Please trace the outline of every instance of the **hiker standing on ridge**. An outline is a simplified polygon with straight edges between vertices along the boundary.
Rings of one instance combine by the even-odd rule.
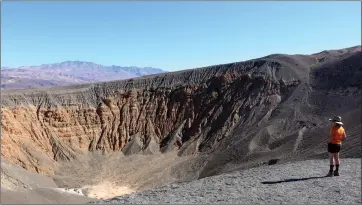
[[[346,137],[345,131],[343,127],[342,128],[343,123],[341,121],[341,117],[339,116],[335,116],[331,119],[328,120],[334,123],[331,129],[330,130],[330,137],[331,137],[328,144],[328,151],[330,154],[330,168],[329,172],[327,176],[330,177],[335,176],[339,176],[339,167],[340,163],[339,154],[341,147],[342,142]],[[335,161],[336,168],[334,172],[333,173],[334,162]]]

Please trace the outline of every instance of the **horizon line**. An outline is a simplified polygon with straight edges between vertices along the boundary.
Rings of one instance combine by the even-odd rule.
[[[171,71],[168,69],[150,66],[145,66],[125,65],[118,65],[112,64],[114,65],[108,65],[94,62],[85,60],[66,60],[59,62],[48,63],[44,63],[36,65],[26,65],[14,67],[6,66],[1,66],[1,70],[6,69],[19,69],[28,67],[35,67],[39,66],[57,64],[61,64],[67,62],[78,62],[89,63],[102,66],[105,67],[110,67],[114,66],[121,67],[134,67],[143,69],[145,68],[149,68],[158,69],[169,72],[185,70],[199,68],[203,68],[216,65],[220,65],[238,62],[243,62],[257,59],[267,57],[273,55],[289,55],[287,56],[296,55],[313,55],[324,52],[329,51],[334,51],[347,49],[351,49],[355,48],[362,47],[362,43],[358,45],[352,46],[347,47],[324,50],[320,50],[319,52],[307,53],[301,54],[303,53],[295,53],[291,54],[283,53],[272,53],[258,57],[256,57],[244,60],[239,61],[235,61],[223,63],[209,65],[201,66],[197,66],[190,68],[186,68],[173,70]]]

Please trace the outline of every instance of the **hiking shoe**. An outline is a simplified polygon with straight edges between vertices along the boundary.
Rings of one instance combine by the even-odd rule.
[[[338,171],[334,171],[334,176],[339,176],[339,172]]]
[[[328,171],[330,172],[325,176],[328,177],[333,177],[333,172],[332,171]]]

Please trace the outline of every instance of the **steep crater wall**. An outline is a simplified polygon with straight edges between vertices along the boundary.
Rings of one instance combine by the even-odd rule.
[[[177,145],[183,144],[179,154],[183,155],[211,151],[217,148],[220,141],[229,136],[235,127],[247,122],[249,125],[258,123],[268,117],[288,93],[298,85],[299,81],[295,73],[291,72],[283,79],[279,72],[290,69],[278,61],[268,60],[257,60],[241,63],[237,63],[180,72],[145,77],[137,79],[50,89],[26,90],[21,90],[2,93],[2,138],[1,142],[2,150],[2,157],[27,169],[42,173],[53,173],[57,161],[77,159],[89,151],[99,150],[104,153],[123,150],[124,154],[165,152],[177,149]]]

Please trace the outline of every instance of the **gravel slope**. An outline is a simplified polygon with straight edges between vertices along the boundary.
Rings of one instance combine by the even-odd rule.
[[[76,194],[69,193],[51,188],[36,188],[31,190],[25,191],[14,191],[2,190],[1,195],[1,204],[83,204],[95,199],[93,199],[83,196]]]
[[[102,201],[91,202],[89,203],[117,204],[128,203],[126,204],[167,203],[240,203],[247,204],[251,203],[266,204],[304,204],[308,203],[319,204],[352,204],[361,203],[361,158],[355,159],[342,159],[341,162],[340,172],[341,176],[329,178],[323,177],[329,169],[328,164],[328,160],[311,160],[278,165],[263,166],[247,170],[234,172],[206,178],[186,183],[173,184],[159,188]]]
[[[80,194],[74,194],[70,193],[63,189],[58,187],[53,180],[48,176],[28,171],[18,166],[16,166],[5,163],[2,158],[1,167],[1,192],[0,203],[3,204],[70,204],[83,204],[95,199],[93,198],[87,197]]]

